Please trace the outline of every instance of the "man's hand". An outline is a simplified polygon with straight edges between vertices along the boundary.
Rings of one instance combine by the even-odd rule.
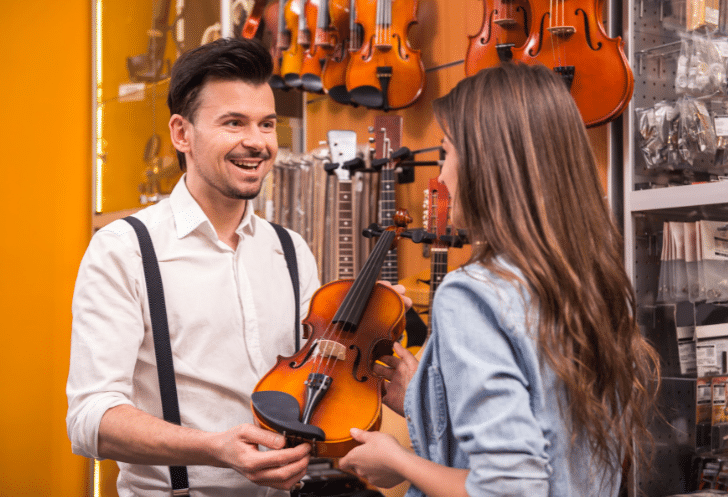
[[[311,446],[307,444],[302,444],[292,448],[285,448],[285,438],[281,435],[245,423],[219,434],[219,450],[213,456],[221,462],[220,466],[230,467],[238,472],[256,484],[280,489],[288,490],[301,480],[306,473]],[[259,450],[258,445],[266,448],[272,450]]]

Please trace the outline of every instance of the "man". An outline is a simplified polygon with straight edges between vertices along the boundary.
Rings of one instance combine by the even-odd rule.
[[[75,454],[120,461],[118,487],[120,496],[171,496],[169,465],[187,466],[192,496],[242,495],[249,496],[275,495],[270,487],[288,490],[305,475],[310,448],[307,444],[285,449],[283,436],[254,427],[249,405],[251,393],[259,378],[274,366],[277,355],[293,355],[294,295],[280,241],[270,224],[254,215],[248,201],[257,195],[277,153],[275,102],[268,83],[273,66],[267,50],[254,40],[222,39],[182,55],[173,67],[168,98],[171,137],[185,173],[168,199],[135,214],[150,230],[163,282],[181,417],[181,426],[163,421],[147,294],[138,240],[131,226],[123,220],[113,222],[94,236],[80,266],[73,302],[73,328],[70,370],[67,387],[69,406],[66,424]],[[302,316],[319,284],[314,257],[301,237],[291,232],[298,260]]]

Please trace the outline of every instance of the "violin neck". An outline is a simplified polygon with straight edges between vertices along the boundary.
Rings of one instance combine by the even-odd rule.
[[[355,331],[368,302],[371,293],[378,278],[381,266],[396,235],[394,231],[390,230],[383,232],[354,282],[336,313],[332,321],[341,324],[344,330]]]

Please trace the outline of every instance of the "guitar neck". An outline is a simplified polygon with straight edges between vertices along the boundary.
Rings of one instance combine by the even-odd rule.
[[[448,249],[440,247],[431,247],[431,254],[430,282],[429,289],[429,313],[430,319],[428,319],[428,335],[431,330],[432,314],[432,306],[435,293],[447,272],[448,258]]]
[[[348,180],[338,182],[338,195],[337,199],[338,207],[338,242],[337,246],[338,254],[338,279],[354,278],[354,252],[352,191],[352,182]]]
[[[394,170],[390,168],[383,168],[381,172],[380,191],[380,203],[379,207],[380,217],[380,225],[385,228],[394,225],[393,218],[396,211],[395,184]],[[396,248],[388,251],[383,264],[381,275],[382,279],[396,285],[399,279],[397,255]]]
[[[403,116],[376,116],[374,125],[375,135],[375,154],[377,158],[389,158],[393,152],[400,148]],[[381,169],[380,184],[380,196],[379,201],[380,225],[385,228],[394,224],[393,217],[396,211],[396,186],[394,166],[389,163]],[[398,263],[396,249],[388,251],[383,264],[380,277],[384,280],[396,285],[399,281]]]

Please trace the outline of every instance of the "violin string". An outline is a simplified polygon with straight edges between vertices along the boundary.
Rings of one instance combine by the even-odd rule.
[[[347,307],[343,307],[341,313],[343,321],[348,322],[352,316],[353,311],[364,296],[364,291],[372,285],[363,283],[356,286],[352,285],[344,300]],[[316,372],[326,374],[330,376],[337,360],[332,355],[328,355],[324,360],[320,354],[319,356]],[[377,264],[366,264],[360,275],[354,282],[370,281],[375,278],[379,269]],[[382,257],[382,252],[387,250],[388,244],[384,243],[376,244],[368,261],[370,262]],[[327,328],[326,334],[330,340],[338,331],[344,329],[340,324],[331,322]]]
[[[380,237],[380,242],[376,244],[371,254],[360,275],[355,280],[344,299],[345,308],[344,306],[335,315],[341,314],[342,319],[345,323],[350,320],[357,305],[364,297],[370,297],[363,295],[364,291],[372,285],[356,282],[369,281],[375,279],[379,269],[379,264],[374,264],[370,262],[381,258],[388,248],[389,244],[383,242]],[[336,363],[336,359],[331,355],[329,355],[324,359],[322,354],[318,354],[315,362],[316,372],[330,375]],[[338,331],[344,327],[339,324],[332,321],[327,325],[327,329],[320,340],[332,340]]]

